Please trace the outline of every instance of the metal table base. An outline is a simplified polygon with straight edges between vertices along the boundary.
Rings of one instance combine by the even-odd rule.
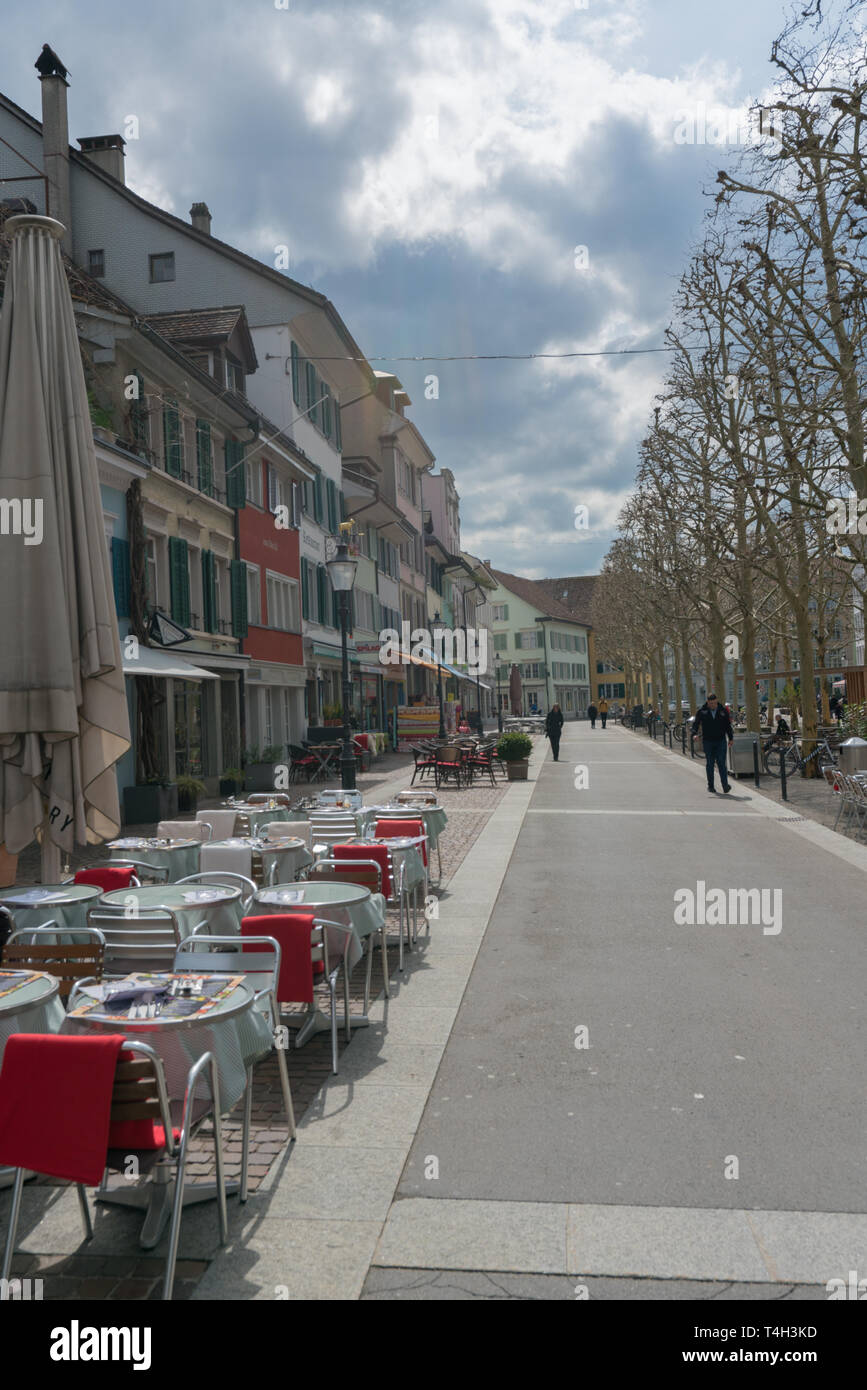
[[[111,1187],[102,1186],[96,1191],[95,1200],[103,1203],[145,1210],[146,1214],[140,1235],[140,1246],[145,1249],[152,1249],[157,1245],[170,1218],[175,1185],[173,1163],[161,1161],[155,1167],[149,1182],[133,1186],[121,1179],[123,1186]],[[184,1207],[216,1199],[218,1192],[217,1183],[187,1184],[184,1189],[183,1200]],[[228,1196],[239,1192],[240,1183],[234,1180],[226,1180],[225,1187]]]
[[[281,1015],[281,1024],[289,1028],[300,1029],[293,1044],[296,1049],[301,1048],[313,1036],[324,1031],[330,1031],[331,1027],[330,1017],[323,1013],[314,1002],[301,1013]],[[366,1014],[358,1015],[350,1015],[350,1028],[369,1026],[369,1019]]]

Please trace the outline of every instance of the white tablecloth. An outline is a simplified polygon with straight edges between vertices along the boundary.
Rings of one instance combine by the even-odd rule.
[[[79,933],[86,927],[86,911],[97,904],[101,892],[97,886],[81,884],[45,885],[28,888],[4,890],[0,895],[0,903],[8,907],[12,914],[16,930],[36,928],[53,920],[57,923],[58,931],[65,935]]]
[[[351,970],[363,954],[363,941],[370,934],[380,930],[385,920],[386,904],[381,894],[371,894],[362,887],[325,881],[316,881],[309,883],[293,883],[280,885],[257,892],[249,911],[250,916],[297,911],[309,911],[324,919],[346,924],[352,930],[347,954],[347,969]],[[339,955],[342,951],[342,941],[329,942],[329,951]]]
[[[138,888],[133,887],[104,894],[101,901],[109,906],[127,909],[131,901],[140,906],[142,913],[162,907],[171,909],[177,917],[181,938],[192,935],[195,927],[203,921],[207,922],[210,935],[239,935],[242,914],[240,889],[216,884],[171,884],[167,885],[148,885]]]

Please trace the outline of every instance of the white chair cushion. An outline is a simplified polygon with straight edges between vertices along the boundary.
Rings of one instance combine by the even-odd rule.
[[[252,851],[248,845],[228,845],[218,842],[212,844],[204,843],[200,855],[200,868],[202,872],[219,871],[227,871],[240,874],[249,879],[252,879]]]
[[[208,811],[197,811],[196,820],[212,825],[212,839],[217,840],[231,838],[234,833],[236,814],[234,810],[219,809]]]

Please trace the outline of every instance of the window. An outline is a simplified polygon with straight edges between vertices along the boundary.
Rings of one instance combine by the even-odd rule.
[[[224,443],[226,496],[227,506],[242,509],[246,504],[246,473],[244,462],[246,445],[228,436]]]
[[[246,497],[248,501],[259,507],[263,507],[263,488],[261,459],[257,457],[253,459],[246,460],[245,466],[246,470]]]
[[[493,634],[493,640],[494,650],[497,652],[502,652],[507,650],[508,640],[508,634],[506,633]]]
[[[267,618],[269,627],[285,631],[300,631],[300,619],[297,583],[283,576],[266,571]]]
[[[282,715],[283,729],[283,741],[288,743],[291,738],[292,721],[291,716],[291,695],[290,690],[284,687],[281,692]]]
[[[142,452],[148,452],[151,446],[150,421],[146,401],[144,379],[138,371],[134,371],[130,374],[135,378],[136,386],[136,393],[130,404],[130,428],[133,442],[138,450]]]
[[[152,536],[146,540],[145,553],[146,585],[147,603],[154,608],[159,606],[158,571],[156,541]]]
[[[232,617],[232,635],[239,638],[246,637],[248,630],[247,607],[247,568],[242,560],[231,560],[230,565],[230,574]]]
[[[149,255],[150,283],[163,283],[175,280],[175,257],[174,252]]]
[[[492,620],[496,622],[501,622],[508,621],[508,604],[494,604],[492,607]]]
[[[277,507],[286,505],[286,491],[284,482],[272,464],[267,464],[268,490],[268,509],[272,514],[276,513]]]
[[[523,649],[537,649],[543,645],[538,630],[535,629],[531,631],[522,631],[516,635],[516,647]]]
[[[242,364],[227,352],[225,362],[226,386],[231,390],[243,395],[245,384],[245,376]]]
[[[103,249],[89,250],[87,254],[88,258],[88,273],[95,278],[103,278],[105,274],[105,253]]]
[[[211,433],[209,423],[198,418],[195,423],[196,435],[196,447],[198,482],[199,490],[209,496],[214,496],[213,475],[213,463]]]
[[[250,625],[260,625],[261,619],[260,572],[257,566],[246,565],[247,621]]]
[[[175,401],[167,400],[163,410],[164,462],[165,471],[172,476],[179,478],[183,470],[184,454],[184,436],[180,414]]]
[[[353,590],[355,601],[356,625],[363,629],[374,632],[379,630],[378,602],[375,595],[364,590],[356,589]]]
[[[263,743],[266,748],[273,743],[273,707],[272,690],[270,686],[265,686],[263,693],[264,712],[263,729]]]
[[[171,611],[172,618],[183,627],[189,626],[191,617],[190,602],[190,583],[188,549],[187,542],[179,537],[171,536],[169,540]]]

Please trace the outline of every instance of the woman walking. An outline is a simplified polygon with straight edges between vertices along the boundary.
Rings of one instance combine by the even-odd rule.
[[[550,740],[554,761],[559,760],[559,746],[564,719],[559,704],[554,703],[546,718],[545,729],[546,735]]]
[[[602,729],[606,729],[606,724],[609,711],[609,707],[607,699],[603,697],[600,701],[598,706],[598,710],[601,721]]]

